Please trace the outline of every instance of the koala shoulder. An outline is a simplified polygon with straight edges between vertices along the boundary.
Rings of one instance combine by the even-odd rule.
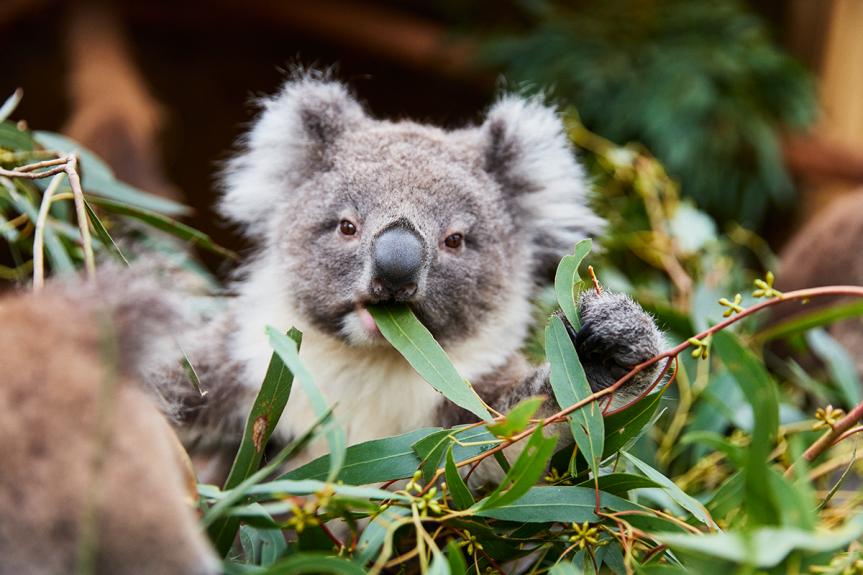
[[[218,573],[218,563],[199,527],[191,506],[189,478],[174,434],[145,389],[137,381],[137,360],[162,321],[170,322],[172,311],[156,293],[133,281],[123,290],[115,282],[119,275],[95,285],[49,285],[42,293],[8,296],[0,300],[0,346],[4,351],[0,356],[0,450],[4,458],[0,479],[0,548],[1,573],[55,574],[75,571],[84,547],[84,521],[91,505],[96,528],[92,551],[95,573]]]

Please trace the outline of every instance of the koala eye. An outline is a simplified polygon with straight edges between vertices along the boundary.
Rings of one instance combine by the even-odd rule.
[[[458,249],[463,243],[464,238],[463,234],[459,233],[455,233],[450,235],[444,240],[444,244],[451,249]]]
[[[348,236],[352,236],[356,234],[357,230],[356,225],[352,222],[346,219],[340,220],[339,229],[342,235]]]

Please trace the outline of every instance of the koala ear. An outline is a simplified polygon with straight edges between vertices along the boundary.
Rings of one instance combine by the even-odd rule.
[[[542,274],[554,268],[561,257],[570,252],[575,242],[586,237],[595,237],[603,231],[606,222],[592,211],[587,202],[588,183],[582,166],[577,162],[561,121],[554,109],[544,104],[539,97],[529,98],[506,96],[492,107],[480,129],[483,146],[482,161],[485,169],[499,184],[505,199],[509,202],[521,225],[526,226],[532,236],[536,266]]]
[[[271,209],[274,201],[314,173],[327,170],[331,164],[331,155],[334,145],[342,134],[366,118],[362,108],[342,84],[308,74],[286,82],[278,94],[261,102],[263,110],[251,129],[241,140],[241,152],[228,163],[223,173],[223,194],[220,204],[221,213],[235,222],[246,225],[247,230],[252,236],[265,227],[257,225]]]

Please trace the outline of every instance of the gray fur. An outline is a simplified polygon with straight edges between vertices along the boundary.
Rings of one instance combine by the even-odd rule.
[[[481,125],[450,131],[408,121],[395,122],[370,118],[341,84],[309,75],[289,81],[277,95],[263,102],[263,111],[243,143],[243,150],[227,167],[221,211],[259,242],[258,253],[242,270],[235,287],[238,298],[220,325],[235,325],[192,340],[189,347],[214,404],[201,407],[216,413],[195,416],[194,421],[241,421],[263,376],[270,350],[262,331],[268,323],[282,330],[295,325],[306,333],[302,354],[329,401],[339,403],[351,442],[400,433],[421,425],[459,420],[461,416],[425,385],[380,337],[370,333],[361,308],[378,300],[372,288],[374,241],[381,232],[398,222],[417,233],[425,250],[411,307],[487,400],[504,407],[547,387],[547,368],[529,366],[519,353],[532,319],[531,303],[542,275],[581,238],[601,235],[605,223],[587,207],[585,176],[572,151],[557,113],[539,100],[507,96],[494,105]],[[629,366],[662,345],[653,321],[630,299],[610,295],[581,302],[587,327],[602,337],[590,338],[586,366],[594,386],[608,385],[607,366]],[[302,431],[311,418],[295,393],[275,435],[284,440]],[[380,404],[398,400],[398,413],[379,417]],[[464,244],[454,250],[443,242],[452,233],[464,234]],[[342,218],[356,224],[356,235],[340,234]],[[238,398],[233,413],[222,398]],[[645,376],[634,381],[633,389],[643,388]],[[186,436],[214,435],[203,429]],[[240,386],[242,394],[227,390]]]

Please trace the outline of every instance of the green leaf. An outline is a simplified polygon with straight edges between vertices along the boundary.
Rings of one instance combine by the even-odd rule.
[[[446,554],[449,565],[451,575],[467,575],[467,565],[461,551],[461,549],[454,539],[450,539],[447,545],[447,549]]]
[[[14,151],[33,151],[33,141],[29,132],[23,130],[19,130],[16,124],[9,121],[4,120],[0,122],[0,148],[3,148]]]
[[[461,377],[442,348],[406,305],[375,305],[368,308],[382,334],[405,358],[416,371],[434,388],[455,404],[469,411],[484,421],[493,418],[469,383]]]
[[[581,279],[578,272],[578,268],[592,248],[592,239],[584,239],[575,244],[574,253],[563,257],[557,268],[554,281],[554,288],[558,303],[566,318],[576,330],[580,329],[580,322],[577,307],[577,288]]]
[[[624,497],[630,490],[642,488],[656,488],[661,486],[654,481],[640,475],[625,473],[612,473],[598,477],[598,486],[601,491]],[[577,484],[579,486],[586,487],[590,487],[595,485],[593,478]]]
[[[84,201],[89,220],[97,236],[110,254],[117,260],[128,266],[129,263],[104,226],[91,206],[89,202]]]
[[[412,447],[422,462],[421,467],[425,480],[430,480],[438,469],[447,449],[452,446],[454,451],[454,455],[458,460],[467,459],[490,449],[500,441],[488,432],[485,427],[459,426],[451,429],[444,429],[418,440]]]
[[[364,575],[365,571],[357,564],[349,560],[322,553],[303,552],[305,553],[296,553],[280,561],[264,571],[259,572],[255,575],[279,575],[312,574],[355,575]]]
[[[596,491],[592,488],[572,486],[549,486],[545,487],[534,487],[518,499],[500,508],[479,510],[475,515],[503,520],[529,523],[568,522],[596,522],[601,519],[595,515],[596,501]],[[643,508],[626,500],[607,493],[600,493],[600,507],[614,511],[643,510]]]
[[[861,402],[861,384],[854,361],[846,349],[822,329],[814,329],[806,333],[806,340],[812,350],[827,366],[833,382],[839,390],[844,400],[846,409],[852,408]]]
[[[619,452],[646,476],[651,480],[661,486],[675,502],[688,511],[697,519],[701,522],[712,527],[717,528],[716,524],[712,519],[704,506],[698,501],[684,492],[675,484],[664,475],[639,459],[625,451]]]
[[[712,342],[714,351],[734,378],[755,414],[750,444],[746,452],[746,462],[743,469],[744,477],[744,501],[751,519],[757,524],[778,524],[780,514],[776,507],[769,484],[767,471],[768,459],[778,430],[779,418],[779,408],[778,393],[763,365],[750,351],[744,348],[734,336],[724,330],[714,334]]]
[[[560,317],[552,316],[546,329],[546,351],[551,370],[550,381],[556,398],[561,408],[565,408],[590,396],[592,392],[574,346]],[[570,414],[569,419],[572,433],[578,448],[590,466],[594,478],[599,477],[599,465],[603,454],[605,433],[603,415],[598,401],[593,401]]]
[[[771,326],[759,332],[756,336],[759,342],[766,342],[778,338],[786,338],[819,327],[831,324],[844,319],[863,315],[863,301],[856,300],[849,302],[843,302],[815,310],[807,313],[797,314],[791,318]]]
[[[330,490],[337,495],[363,499],[412,501],[408,496],[373,487],[349,485],[345,485],[314,480],[296,480],[279,479],[272,481],[258,484],[249,488],[246,493],[251,496],[267,496],[278,499],[280,495],[306,495],[320,492],[324,490]]]
[[[206,234],[196,229],[154,211],[117,201],[88,194],[87,200],[91,203],[101,207],[108,211],[134,218],[191,244],[229,259],[239,259],[235,253],[218,245]]]
[[[260,466],[266,444],[280,418],[291,392],[293,375],[286,367],[277,354],[273,353],[263,382],[247,419],[242,440],[224,485],[225,490],[233,489],[251,476]],[[234,539],[239,523],[237,519],[225,518],[213,524],[210,529],[210,536],[219,553],[223,556],[229,551]],[[298,347],[302,343],[302,334],[293,328],[288,334]]]
[[[357,560],[364,565],[374,560],[378,556],[379,552],[392,528],[402,519],[411,513],[410,509],[403,507],[388,507],[370,522],[368,526],[364,529],[357,545]]]
[[[538,426],[536,430],[530,437],[525,447],[500,484],[489,496],[475,504],[472,508],[475,511],[485,510],[504,506],[519,498],[535,485],[542,475],[554,450],[556,443],[556,437],[545,438],[542,426]]]
[[[475,502],[473,496],[461,476],[455,463],[452,447],[447,450],[445,472],[446,482],[453,501],[454,508],[460,510],[466,509],[472,506]]]
[[[359,485],[382,482],[410,477],[421,463],[411,446],[420,439],[441,430],[438,428],[423,428],[402,435],[360,443],[347,448],[342,466],[337,479],[349,484]],[[325,455],[299,468],[285,474],[280,478],[289,479],[325,479],[330,468],[329,455]]]
[[[616,454],[631,440],[638,436],[651,419],[658,408],[668,386],[665,386],[658,392],[646,396],[622,410],[607,416],[604,419],[605,436],[603,454],[603,459]]]
[[[246,560],[252,563],[266,567],[275,563],[287,550],[287,545],[283,534],[280,529],[252,527],[244,524],[240,529],[240,538]]]
[[[75,152],[79,158],[80,174],[84,191],[89,194],[94,194],[115,200],[123,204],[128,204],[147,210],[173,215],[180,215],[189,213],[190,209],[186,206],[172,200],[142,191],[118,180],[111,169],[102,159],[79,143],[59,134],[42,131],[33,132],[36,142],[45,148],[66,154]]]
[[[549,575],[583,575],[584,571],[577,567],[571,562],[559,562],[554,565],[549,571]]]
[[[540,396],[538,397],[530,397],[521,401],[507,413],[501,422],[487,425],[488,431],[501,438],[509,438],[523,431],[529,424],[530,420],[543,403],[545,398]]]
[[[684,550],[760,568],[770,568],[776,566],[794,550],[813,553],[832,552],[845,548],[849,544],[863,536],[863,517],[857,516],[838,529],[827,532],[823,531],[815,532],[789,527],[780,528],[764,527],[742,532],[721,532],[702,535],[667,533],[652,533],[651,537],[676,549]]]
[[[330,411],[326,400],[316,385],[312,376],[300,360],[297,342],[281,333],[271,326],[267,326],[266,331],[271,345],[280,358],[299,381],[316,416],[322,417]],[[330,452],[329,469],[327,476],[328,481],[333,481],[338,475],[345,458],[346,444],[346,435],[344,430],[332,419],[327,426],[325,434]]]

